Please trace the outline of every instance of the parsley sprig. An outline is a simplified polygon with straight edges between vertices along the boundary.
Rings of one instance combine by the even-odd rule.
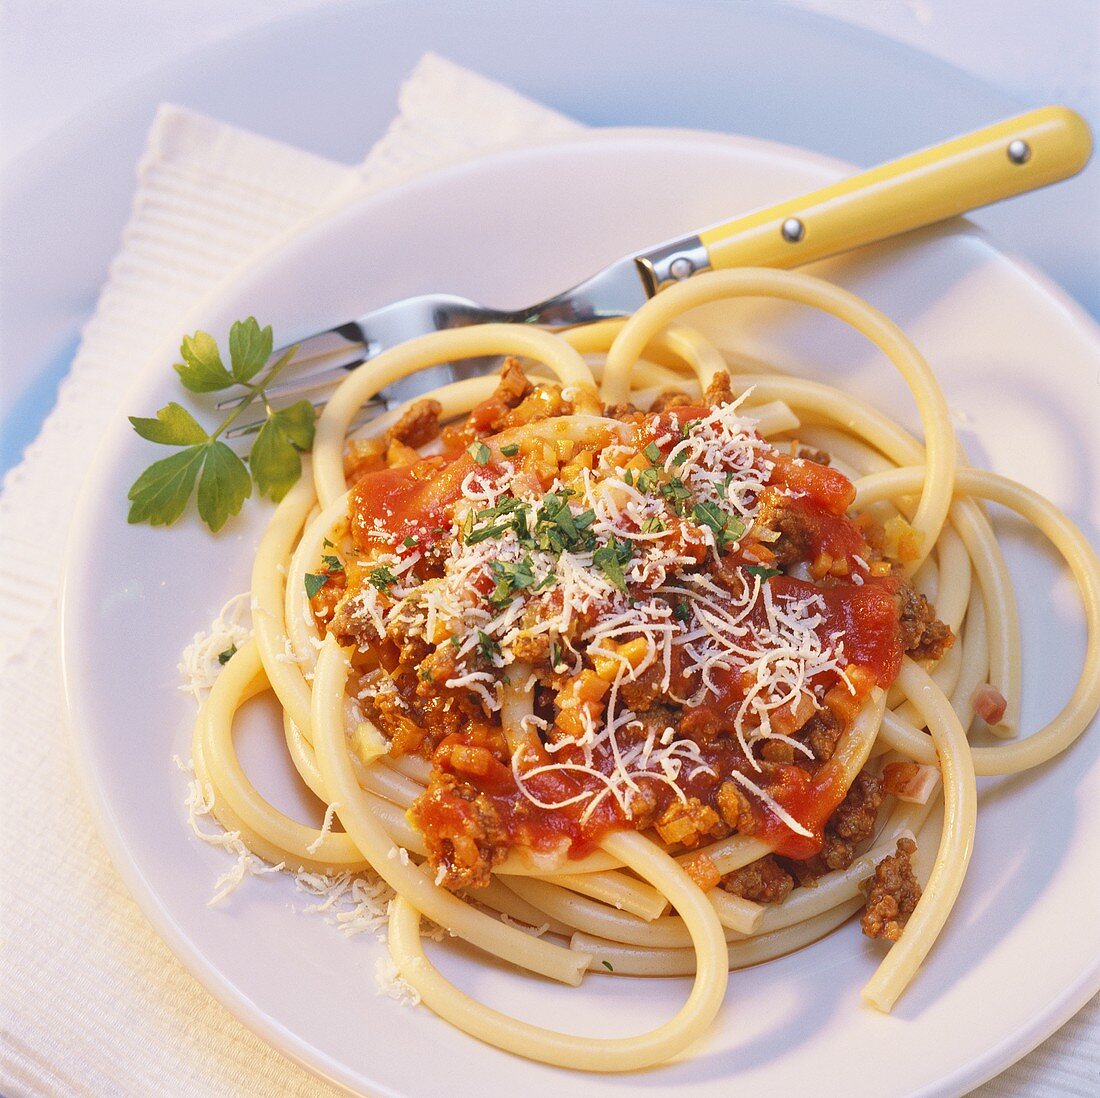
[[[301,476],[301,453],[312,448],[316,414],[311,402],[303,400],[277,411],[267,402],[266,391],[294,356],[292,347],[260,376],[273,350],[272,327],[261,328],[254,317],[233,323],[229,335],[229,367],[225,365],[213,336],[202,331],[183,338],[180,350],[183,361],[174,366],[183,387],[194,394],[206,394],[237,388],[243,391],[240,401],[209,434],[186,408],[174,400],[157,411],[155,418],[128,417],[136,432],[149,442],[184,448],[151,464],[130,487],[128,522],[170,526],[182,515],[197,486],[197,506],[200,517],[212,531],[218,531],[252,494],[253,481],[259,493],[278,502]],[[257,403],[262,403],[268,415],[248,455],[248,464],[220,438],[244,412]]]

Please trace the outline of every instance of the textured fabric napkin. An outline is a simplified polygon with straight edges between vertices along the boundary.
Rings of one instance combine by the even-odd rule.
[[[579,130],[577,123],[430,54],[422,60],[402,90],[399,117],[359,167],[340,165],[174,107],[163,107],[153,122],[123,243],[55,409],[0,495],[0,790],[0,1092],[4,1095],[330,1095],[336,1092],[265,1045],[213,1000],[158,939],[117,877],[93,828],[70,764],[62,724],[57,598],[66,530],[87,456],[138,369],[178,330],[189,309],[249,254],[288,234],[312,214],[443,166],[509,145],[552,141]],[[1100,1087],[1100,1003],[1094,1003],[1018,1065],[975,1093],[991,1096],[1093,1095]]]

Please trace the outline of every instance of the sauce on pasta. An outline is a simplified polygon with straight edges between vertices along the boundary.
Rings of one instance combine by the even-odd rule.
[[[1085,538],[1056,508],[1025,487],[959,463],[946,402],[920,352],[890,320],[846,291],[800,273],[748,269],[704,274],[661,292],[633,317],[558,334],[494,324],[428,335],[382,354],[338,388],[318,422],[311,474],[284,497],[257,552],[252,585],[254,636],[227,661],[198,717],[193,751],[196,777],[219,820],[265,861],[316,874],[375,873],[392,888],[388,947],[397,969],[432,1010],[475,1037],[523,1056],[584,1071],[637,1071],[679,1054],[708,1029],[722,1004],[730,971],[806,946],[863,909],[863,929],[892,943],[862,995],[876,1009],[889,1010],[928,956],[963,886],[976,828],[976,775],[1024,772],[1069,748],[1100,707],[1100,564]],[[857,397],[804,378],[735,372],[679,315],[714,300],[764,295],[816,308],[850,324],[880,349],[909,386],[923,423],[920,441]],[[505,963],[572,985],[588,974],[693,976],[684,1007],[660,1026],[631,1038],[565,1034],[500,1014],[459,991],[433,967],[419,940],[425,917]],[[1015,509],[1060,550],[1077,582],[1089,632],[1080,682],[1046,726],[1019,736],[1019,644],[1011,584],[982,500]],[[327,810],[321,829],[287,818],[252,787],[232,747],[235,711],[267,684],[284,708],[285,750]],[[455,382],[376,424],[368,438],[348,439],[351,422],[378,390],[418,370],[467,357],[518,356],[500,378]],[[968,741],[978,711],[993,741]],[[942,826],[927,823],[942,801]]]
[[[767,887],[743,873],[719,874],[704,854],[694,869],[744,899],[764,900],[792,870],[774,859],[795,859],[802,884],[854,857],[854,846],[811,869],[807,862],[822,851],[828,822],[849,791],[843,770],[828,763],[871,688],[891,686],[906,648],[901,618],[907,603],[925,612],[907,642],[912,649],[934,635],[937,659],[955,638],[904,580],[901,562],[883,560],[881,527],[848,514],[855,490],[824,454],[767,444],[725,384],[714,384],[704,405],[668,388],[648,414],[626,405],[576,439],[554,441],[522,429],[574,415],[558,384],[530,382],[517,360],[508,360],[498,389],[449,434],[467,446],[432,458],[409,453],[408,441],[431,443],[442,433],[438,404],[415,403],[377,448],[349,463],[358,475],[348,511],[353,547],[346,559],[327,555],[340,598],[322,588],[312,598],[318,621],[354,652],[364,716],[383,733],[392,756],[413,753],[432,762],[431,781],[408,815],[424,836],[437,882],[456,889],[484,886],[512,848],[584,858],[614,829],[650,831],[684,851],[734,834],[763,836],[771,847]],[[517,687],[532,699],[517,728],[509,726],[499,695]],[[860,796],[880,797],[877,777],[867,774]]]

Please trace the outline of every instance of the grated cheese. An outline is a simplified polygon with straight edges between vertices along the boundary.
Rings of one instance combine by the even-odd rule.
[[[748,394],[689,422],[676,408],[665,415],[660,458],[643,451],[653,470],[642,484],[637,451],[623,444],[603,448],[592,469],[582,468],[569,490],[559,479],[546,488],[508,462],[473,469],[464,476],[441,553],[441,573],[418,582],[414,566],[422,553],[379,553],[376,557],[398,580],[386,592],[370,585],[348,597],[347,608],[377,638],[417,637],[432,646],[451,645],[443,687],[467,691],[488,717],[500,713],[500,686],[516,657],[516,645],[544,638],[557,645],[556,669],[579,673],[588,659],[600,658],[615,672],[598,720],[583,706],[577,711],[584,732],[572,740],[527,716],[524,727],[549,733],[550,763],[532,767],[519,751],[511,761],[522,794],[536,806],[551,809],[586,801],[582,823],[610,796],[628,819],[642,780],[666,784],[684,801],[683,782],[709,769],[698,743],[667,728],[659,737],[622,701],[624,688],[656,668],[660,692],[670,693],[677,663],[693,690],[680,704],[697,705],[722,694],[722,675],[749,683],[732,717],[735,735],[751,767],[761,770],[754,751],[762,741],[781,740],[807,756],[811,749],[773,728],[773,716],[808,697],[821,708],[811,683],[827,673],[844,676],[844,636],[821,636],[826,607],[820,596],[777,596],[761,578],[738,571],[722,586],[698,566],[692,546],[715,557],[752,531],[759,499],[775,470],[774,449],[756,432],[756,422],[741,411]],[[588,536],[550,550],[534,536],[549,492],[574,521],[586,515]],[[555,770],[587,776],[591,787],[565,799],[547,802],[531,786],[538,777]],[[624,545],[620,580],[596,557]],[[368,703],[388,687],[378,676],[366,681],[358,697]],[[646,642],[642,658],[627,661],[617,646],[637,639]],[[495,602],[485,595],[503,574],[523,581],[503,584],[504,597]],[[491,529],[491,536],[470,538],[474,529]]]
[[[320,847],[325,839],[330,833],[335,814],[340,807],[339,802],[333,802],[327,806],[324,817],[323,823],[317,838],[310,842],[306,847],[307,852],[311,854],[315,853]]]
[[[178,670],[183,681],[178,689],[192,695],[197,703],[201,703],[213,685],[223,665],[219,658],[226,652],[243,646],[250,639],[252,632],[250,617],[252,605],[251,594],[247,592],[233,597],[222,608],[215,620],[206,631],[196,633],[181,655]]]

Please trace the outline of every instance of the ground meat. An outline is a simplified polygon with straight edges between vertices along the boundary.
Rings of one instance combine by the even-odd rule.
[[[452,644],[446,643],[438,646],[429,652],[419,661],[417,669],[418,677],[421,682],[438,687],[443,685],[449,679],[455,676],[457,672],[457,653]]]
[[[802,885],[810,883],[828,872],[847,868],[853,862],[857,847],[871,836],[884,795],[881,779],[865,770],[858,775],[841,804],[825,826],[821,851],[812,858],[801,861],[791,861],[787,864]]]
[[[779,536],[769,547],[775,555],[775,565],[782,569],[807,559],[812,545],[812,528],[805,513],[790,506],[790,498],[770,490],[763,493],[757,513],[756,522],[760,528],[776,532]]]
[[[518,360],[514,357],[508,357],[502,369],[500,381],[493,395],[510,408],[516,408],[528,394],[535,388],[523,372]]]
[[[794,886],[794,879],[779,863],[773,855],[768,855],[728,874],[723,878],[721,887],[728,892],[759,903],[777,903],[783,901],[789,894]]]
[[[445,872],[441,882],[451,890],[484,887],[490,883],[492,871],[507,855],[507,833],[501,824],[498,812],[492,801],[473,786],[451,774],[435,770],[425,793],[409,809],[409,818],[424,836],[432,869]]]
[[[629,816],[635,829],[639,831],[645,831],[652,827],[656,818],[659,807],[659,803],[656,792],[651,783],[647,783],[635,789],[628,802]]]
[[[689,395],[681,390],[672,388],[662,391],[656,398],[650,407],[650,413],[658,413],[679,406],[688,406],[695,403]]]
[[[549,662],[550,650],[552,641],[550,635],[546,633],[520,633],[512,644],[512,651],[517,661],[527,664],[545,665]]]
[[[790,765],[794,763],[794,748],[784,740],[772,739],[764,742],[760,749],[760,757],[766,761],[782,765]]]
[[[747,797],[738,785],[732,781],[725,781],[719,789],[716,798],[718,810],[725,822],[731,829],[744,835],[754,834],[757,829],[757,818]]]
[[[840,837],[856,843],[864,841],[871,836],[876,818],[883,799],[882,781],[875,775],[864,770],[856,778],[843,801],[829,821],[828,828]]]
[[[820,762],[826,761],[832,757],[844,728],[842,720],[827,707],[815,712],[800,731],[799,737],[812,751],[816,760]]]
[[[365,610],[361,601],[352,594],[342,598],[335,608],[328,625],[329,630],[339,641],[342,645],[353,643],[365,651],[380,640],[374,621]],[[321,588],[319,594],[330,586],[331,581]]]
[[[921,896],[921,887],[912,869],[911,858],[916,851],[916,844],[910,838],[901,838],[897,844],[896,853],[883,859],[876,868],[873,879],[864,886],[868,899],[861,922],[862,932],[869,937],[897,941]]]
[[[373,700],[373,705],[375,722],[382,733],[390,742],[393,755],[397,756],[416,753],[425,738],[425,730],[414,720],[415,715],[408,705],[396,691],[381,691]]]
[[[946,649],[954,644],[955,638],[949,627],[935,617],[935,611],[925,596],[908,584],[904,584],[899,592],[900,606],[899,610],[901,642],[906,653],[915,659],[940,659]]]
[[[828,466],[831,462],[831,456],[827,451],[805,447],[799,447],[797,451],[797,457],[821,465]]]
[[[399,653],[398,662],[405,667],[419,667],[435,650],[430,644],[421,637],[406,633],[403,625],[397,624],[391,624],[387,630],[387,637],[398,647]]]
[[[619,695],[624,705],[636,713],[642,713],[648,711],[662,694],[661,683],[664,671],[662,666],[654,665],[646,670],[635,680],[623,682],[619,689]]]
[[[724,405],[732,402],[733,398],[730,376],[726,371],[722,370],[714,375],[704,394],[705,403],[713,407]]]
[[[604,415],[608,418],[624,421],[631,421],[642,416],[641,410],[631,403],[627,402],[621,402],[612,404],[606,405],[604,409]]]
[[[397,422],[387,431],[385,436],[387,443],[396,441],[410,447],[419,447],[425,445],[439,434],[439,419],[442,412],[442,405],[434,399],[425,398],[414,401]]]
[[[677,844],[689,848],[696,847],[703,838],[722,838],[730,831],[716,811],[695,797],[688,797],[685,802],[677,799],[670,804],[655,822],[656,830],[666,844]]]

